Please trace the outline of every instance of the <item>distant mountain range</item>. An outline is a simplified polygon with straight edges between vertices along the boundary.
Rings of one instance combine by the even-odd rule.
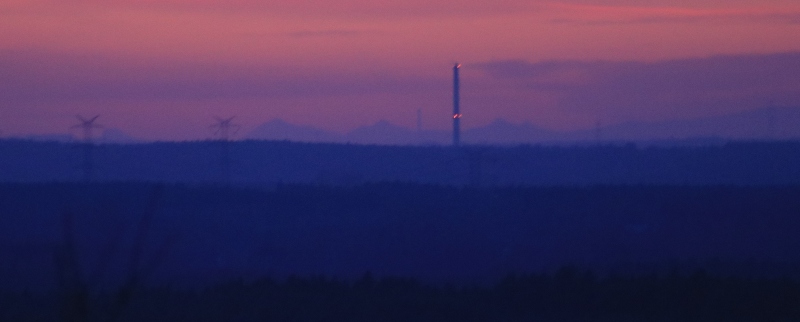
[[[108,128],[103,130],[99,136],[95,137],[93,141],[97,143],[110,144],[125,144],[141,142],[143,141],[131,136],[119,129],[115,128]],[[29,135],[21,137],[17,137],[17,139],[21,139],[35,141],[71,142],[77,142],[82,139],[71,134],[66,134],[52,133],[50,134]]]
[[[601,128],[601,137],[617,140],[650,140],[679,139],[705,137],[715,137],[727,139],[753,139],[757,140],[786,139],[796,139],[800,137],[800,107],[781,107],[774,106],[715,117],[686,120],[678,120],[649,123],[627,123]],[[584,131],[583,136],[589,137]]]
[[[727,115],[695,119],[654,122],[632,122],[578,131],[554,131],[541,128],[529,123],[511,123],[500,118],[485,126],[463,130],[462,141],[467,144],[489,144],[508,145],[529,143],[534,144],[565,144],[595,142],[634,142],[647,143],[672,142],[680,144],[724,142],[726,140],[780,140],[800,138],[800,107],[780,107],[774,106]],[[445,145],[451,143],[451,132],[427,130],[417,131],[382,120],[372,125],[357,128],[344,134],[325,131],[308,126],[294,125],[278,119],[274,119],[257,127],[246,135],[245,139],[268,140],[283,140],[303,142],[322,142],[389,145]]]
[[[497,119],[487,125],[462,131],[462,142],[469,144],[504,145],[533,144],[555,145],[572,144],[631,142],[646,144],[702,145],[723,143],[728,140],[777,140],[800,139],[800,106],[786,107],[771,106],[722,116],[657,122],[631,122],[575,131],[555,131],[542,128],[527,122],[521,123],[512,123],[502,119]],[[449,145],[452,141],[450,130],[425,130],[419,131],[401,126],[382,120],[374,124],[360,127],[343,134],[315,128],[311,126],[292,124],[279,119],[274,119],[258,126],[244,135],[241,139],[329,143],[344,143],[378,145]],[[95,143],[122,144],[144,142],[116,128],[108,128],[95,138]],[[41,141],[74,142],[80,140],[71,134],[55,134],[31,135],[19,138],[28,140]]]

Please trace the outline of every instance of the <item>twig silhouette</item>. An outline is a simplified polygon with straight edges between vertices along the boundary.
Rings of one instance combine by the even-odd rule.
[[[148,275],[162,262],[174,240],[168,237],[158,248],[153,257],[143,267],[142,263],[144,255],[145,245],[161,200],[163,188],[160,184],[153,189],[146,207],[136,229],[131,252],[128,258],[127,271],[122,284],[114,293],[113,299],[105,305],[100,305],[100,300],[92,298],[93,288],[85,280],[78,255],[78,247],[75,240],[74,213],[70,210],[65,210],[62,215],[62,228],[63,238],[62,245],[57,248],[55,260],[59,294],[61,320],[65,322],[87,322],[92,320],[113,322],[119,319]],[[92,276],[95,285],[108,270],[112,255],[119,245],[119,239],[117,237],[100,256],[100,260]]]

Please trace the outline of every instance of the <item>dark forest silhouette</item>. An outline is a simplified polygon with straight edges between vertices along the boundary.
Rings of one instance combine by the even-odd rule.
[[[475,184],[486,186],[527,185],[665,184],[672,185],[747,185],[800,184],[800,142],[738,142],[709,146],[659,146],[639,147],[633,144],[573,146],[569,147],[520,145],[513,147],[467,146],[460,148],[437,146],[426,147],[296,143],[285,141],[244,141],[230,142],[221,149],[218,141],[168,142],[124,145],[106,144],[97,146],[92,153],[93,180],[109,182],[129,181],[203,183],[226,182],[237,185],[274,185],[279,182],[290,183],[345,185],[390,181],[453,185]],[[84,178],[81,165],[86,162],[81,150],[68,143],[1,140],[0,148],[0,182],[27,182],[78,181]]]

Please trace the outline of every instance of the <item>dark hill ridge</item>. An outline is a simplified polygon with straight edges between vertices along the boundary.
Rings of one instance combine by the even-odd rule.
[[[129,181],[207,183],[228,183],[240,185],[273,185],[280,182],[343,185],[391,181],[454,185],[494,186],[517,185],[672,184],[700,185],[717,184],[745,185],[800,184],[800,142],[739,142],[707,146],[661,146],[639,147],[632,144],[560,147],[556,146],[521,146],[509,147],[470,146],[459,148],[436,146],[426,147],[307,143],[296,143],[285,141],[240,141],[228,143],[208,141],[178,143],[104,144],[96,146],[92,152],[93,168],[92,179],[96,181]],[[76,144],[11,140],[1,140],[0,145],[0,182],[82,181],[83,148]],[[226,176],[225,165],[227,158],[231,176]]]

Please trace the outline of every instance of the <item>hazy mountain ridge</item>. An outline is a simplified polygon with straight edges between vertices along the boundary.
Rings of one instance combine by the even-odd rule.
[[[341,136],[335,133],[318,129],[310,126],[306,126],[291,124],[279,119],[274,119],[256,127],[246,135],[247,138],[271,140],[275,140],[280,141],[284,140],[304,142],[339,142],[342,140]]]
[[[779,140],[797,138],[800,134],[800,111],[800,107],[785,107],[771,106],[769,107],[720,116],[696,119],[646,123],[626,123],[607,127],[600,130],[602,136],[618,140],[646,140],[676,138],[703,137],[719,137],[729,139],[747,139],[766,140],[775,139]]]
[[[591,129],[571,131],[559,131],[542,128],[528,122],[514,123],[499,118],[484,126],[462,130],[461,139],[464,144],[495,145],[539,144],[580,144],[600,142],[633,142],[646,144],[672,144],[676,145],[721,144],[728,140],[790,140],[800,138],[800,106],[768,106],[768,107],[712,117],[654,122],[630,122],[601,126]],[[242,136],[241,139],[322,143],[340,143],[382,145],[449,145],[452,141],[452,132],[448,130],[413,129],[381,120],[373,124],[359,127],[346,133],[340,133],[319,129],[312,126],[289,123],[281,119],[273,119],[257,126]],[[94,138],[94,142],[104,144],[126,144],[147,142],[129,134],[118,128],[107,128]],[[77,142],[82,139],[73,133],[52,133],[21,136],[9,138],[37,141]]]
[[[92,142],[104,144],[127,144],[144,142],[143,140],[136,138],[117,128],[108,128],[103,130],[101,134],[97,137],[93,138]],[[73,134],[52,133],[48,134],[36,134],[17,137],[13,136],[9,138],[15,139],[28,140],[32,141],[59,142],[67,143],[72,142],[79,142],[83,139]]]
[[[600,141],[608,142],[617,141],[639,142],[671,140],[678,142],[717,142],[729,139],[740,140],[781,140],[800,138],[800,107],[793,106],[789,107],[770,106],[763,108],[713,117],[655,122],[630,122],[599,127],[592,129],[573,131],[557,131],[541,128],[528,122],[520,123],[512,123],[502,119],[497,119],[484,126],[462,130],[462,141],[467,144],[552,144]],[[311,126],[295,125],[278,119],[274,119],[257,127],[244,136],[248,139],[265,140],[283,140],[303,142],[318,142],[393,145],[448,145],[451,141],[451,131],[426,130],[417,131],[382,120],[374,124],[357,128],[345,134],[341,134],[317,129]]]

